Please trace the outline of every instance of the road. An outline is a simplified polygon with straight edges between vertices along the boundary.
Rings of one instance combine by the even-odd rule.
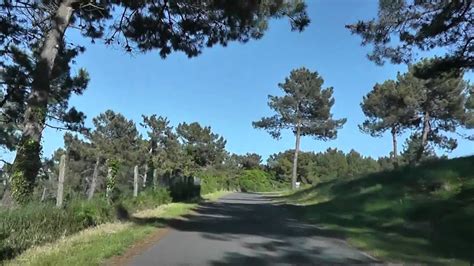
[[[162,238],[140,254],[134,257],[129,261],[129,265],[260,265],[291,264],[289,265],[316,264],[369,264],[377,262],[367,255],[347,245],[343,240],[324,236],[323,231],[315,226],[296,221],[285,207],[273,203],[270,197],[258,194],[246,193],[233,193],[222,198],[216,202],[205,203],[199,206],[194,214],[183,219],[170,222],[170,229]]]

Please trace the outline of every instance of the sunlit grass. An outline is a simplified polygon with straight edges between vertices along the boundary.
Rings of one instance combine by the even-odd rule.
[[[151,223],[147,224],[138,224],[130,222],[118,223],[109,223],[85,230],[73,235],[49,244],[31,248],[13,260],[5,264],[10,265],[100,265],[108,258],[121,254],[137,241],[145,237],[156,230],[160,225]],[[145,219],[162,218],[162,219],[178,217],[189,212],[197,204],[179,203],[174,203],[161,206],[155,209],[141,211],[133,215],[134,218]]]
[[[409,264],[466,265],[474,261],[474,231],[471,227],[474,223],[474,156],[434,162],[414,168],[408,167],[389,172],[374,174],[352,180],[334,180],[292,193],[281,197],[298,216],[308,222],[316,224],[325,231],[327,235],[344,239],[354,246],[361,249],[383,261]]]
[[[203,195],[202,196],[203,199],[211,201],[215,201],[222,197],[231,193],[233,192],[229,191],[217,191],[215,192],[214,192]]]

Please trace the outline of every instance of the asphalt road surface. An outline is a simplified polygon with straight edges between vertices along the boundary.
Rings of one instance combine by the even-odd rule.
[[[371,264],[377,262],[369,256],[347,245],[343,240],[324,236],[324,232],[316,226],[302,223],[292,218],[290,213],[285,207],[274,204],[268,196],[249,193],[234,193],[221,198],[218,202],[205,203],[199,206],[194,214],[183,219],[170,222],[170,228],[167,234],[141,254],[134,257],[129,261],[130,265],[253,265],[264,265],[287,264],[294,265]]]

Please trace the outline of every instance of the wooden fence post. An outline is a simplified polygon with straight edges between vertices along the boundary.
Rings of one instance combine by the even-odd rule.
[[[64,153],[60,158],[59,172],[58,181],[57,194],[56,201],[56,205],[57,207],[61,207],[63,203],[64,184],[66,165],[66,156]]]
[[[96,161],[94,168],[94,169],[90,186],[88,193],[88,200],[90,200],[92,199],[94,195],[97,182],[98,174],[99,170],[100,158],[97,158]]]
[[[145,167],[145,171],[143,177],[143,187],[144,189],[147,185],[148,169],[148,164],[146,164]]]
[[[107,177],[106,194],[106,198],[109,199],[112,190],[111,179],[113,178],[112,175],[112,168],[110,165],[108,168]]]
[[[133,196],[136,197],[137,197],[138,193],[138,177],[139,173],[138,169],[138,165],[136,165],[134,169],[134,185]]]
[[[153,189],[156,190],[157,186],[157,179],[158,171],[159,170],[155,169],[153,171]]]

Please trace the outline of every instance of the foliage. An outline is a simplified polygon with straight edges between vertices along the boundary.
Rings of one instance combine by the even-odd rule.
[[[262,167],[262,159],[261,155],[254,153],[247,153],[244,155],[238,155],[234,154],[228,159],[232,160],[236,167],[249,170],[252,169],[258,169]]]
[[[238,185],[236,181],[236,177],[229,171],[225,171],[213,169],[210,169],[205,171],[201,171],[198,175],[201,180],[201,194],[207,194],[219,191],[231,191],[237,189]]]
[[[200,185],[194,183],[194,177],[186,177],[180,176],[178,177],[174,177],[172,180],[169,188],[171,197],[175,201],[183,201],[188,200],[199,199],[201,194],[201,189]]]
[[[421,148],[422,143],[421,142],[421,136],[415,133],[405,140],[404,149],[400,157],[401,162],[405,164],[413,164],[420,161],[432,160],[437,158],[436,154],[432,146],[427,146],[423,148],[423,152],[420,158],[419,156],[419,152]]]
[[[370,157],[364,157],[357,152],[353,150],[346,154],[343,151],[335,149],[329,149],[324,152],[315,153],[313,152],[301,152],[298,162],[298,180],[304,184],[315,184],[329,181],[335,179],[345,179],[357,177],[364,174],[376,172],[383,170],[391,166],[384,166],[377,161]],[[288,183],[291,178],[293,153],[292,149],[283,152],[277,153],[270,156],[267,163],[268,170],[271,174],[275,175],[275,179],[284,183]]]
[[[131,212],[158,207],[159,206],[171,202],[172,199],[169,191],[163,188],[158,188],[156,189],[150,189],[140,192],[137,197],[129,197],[122,196],[120,201],[127,210]]]
[[[132,200],[124,199],[111,206],[104,198],[96,198],[91,201],[86,201],[77,199],[67,202],[63,208],[57,208],[52,204],[36,203],[32,203],[20,208],[0,211],[0,238],[2,239],[0,247],[0,256],[1,260],[15,256],[30,246],[53,241],[61,237],[72,234],[89,227],[115,220],[119,214],[120,206],[126,206],[126,211],[131,212],[141,209],[148,208],[154,208],[162,204],[170,202],[170,196],[166,190],[157,190],[143,193],[137,198]]]
[[[461,68],[473,69],[473,52],[472,31],[473,7],[472,1],[413,1],[403,0],[399,1],[379,0],[378,18],[366,21],[360,21],[354,24],[345,26],[353,33],[362,36],[362,45],[374,44],[373,52],[369,54],[369,58],[379,64],[383,63],[384,59],[389,59],[394,63],[409,63],[416,54],[417,50],[425,51],[442,48],[447,51],[444,57],[438,59],[436,63],[430,67],[431,71],[423,71],[425,75],[435,70],[443,71]]]
[[[309,22],[305,9],[305,4],[300,1],[269,2],[265,1],[243,1],[232,3],[217,1],[207,1],[195,4],[184,1],[171,2],[165,1],[147,1],[139,3],[124,1],[103,2],[96,5],[61,3],[72,9],[73,15],[69,27],[77,29],[84,37],[93,39],[102,38],[109,44],[114,43],[122,44],[126,50],[137,49],[144,51],[155,49],[159,50],[162,58],[174,51],[183,51],[189,56],[197,56],[204,47],[210,47],[218,43],[224,45],[231,41],[238,41],[245,42],[251,39],[259,39],[267,28],[267,20],[271,18],[279,18],[287,16],[291,19],[292,29],[301,31]],[[52,19],[48,14],[53,13],[62,5],[52,7],[46,3],[38,2],[19,2],[13,1],[2,5],[2,12],[8,13],[8,19],[1,20],[1,25],[7,35],[0,39],[1,49],[5,50],[8,43],[13,39],[19,42],[25,42],[32,39],[41,39],[41,34]],[[103,27],[109,23],[111,27]]]
[[[269,107],[277,113],[271,117],[265,117],[258,121],[252,123],[254,127],[266,130],[274,138],[280,138],[281,130],[288,129],[292,131],[296,138],[292,180],[292,188],[295,188],[297,176],[297,161],[301,136],[311,136],[317,140],[328,140],[337,138],[337,130],[341,128],[347,119],[339,119],[337,120],[332,118],[331,109],[335,102],[332,96],[333,92],[333,87],[322,89],[324,81],[317,72],[312,72],[305,68],[302,68],[291,71],[290,76],[286,78],[284,83],[277,84],[285,94],[282,96],[268,96],[269,100],[268,103]]]
[[[277,84],[285,94],[284,96],[268,96],[269,100],[268,104],[277,114],[271,117],[266,117],[253,123],[254,128],[261,128],[266,130],[275,138],[279,138],[281,129],[290,129],[295,135],[299,129],[301,136],[311,136],[318,140],[327,140],[335,138],[339,128],[345,123],[346,119],[333,120],[330,110],[335,102],[332,96],[333,92],[333,87],[322,89],[324,81],[317,72],[311,72],[305,68],[302,68],[291,71],[290,76],[286,78],[284,83]]]
[[[435,73],[422,79],[416,76],[417,69],[429,69],[438,59],[425,59],[414,65],[410,65],[407,73],[398,75],[396,81],[387,80],[381,85],[376,84],[371,92],[365,96],[361,105],[367,119],[361,126],[361,130],[377,137],[390,128],[393,138],[393,154],[396,155],[396,137],[406,129],[411,129],[415,134],[419,135],[420,143],[415,162],[420,161],[425,148],[430,143],[446,150],[454,150],[457,145],[456,139],[446,136],[443,132],[455,132],[459,126],[469,126],[469,104],[468,93],[471,88],[467,82],[463,80],[463,71],[453,70]]]
[[[35,52],[31,53],[16,46],[12,46],[8,49],[12,59],[2,63],[3,68],[0,72],[0,80],[2,80],[2,85],[0,89],[0,117],[1,121],[0,126],[0,149],[4,149],[12,151],[17,149],[20,139],[22,126],[25,118],[24,114],[28,102],[28,98],[32,91],[34,70],[35,66],[38,62],[40,56]],[[50,99],[47,105],[47,110],[36,110],[39,112],[46,112],[46,127],[61,128],[77,131],[81,131],[85,130],[84,124],[85,114],[76,110],[74,107],[69,107],[68,100],[73,95],[81,95],[87,87],[90,78],[86,70],[80,68],[75,75],[72,72],[71,67],[75,59],[82,51],[81,49],[64,47],[60,47],[57,62],[57,67],[53,69],[50,85],[52,92],[55,96]]]
[[[104,224],[88,229],[46,245],[29,249],[11,261],[7,261],[4,265],[80,265],[101,265],[107,262],[108,258],[121,254],[138,241],[147,237],[151,233],[157,230],[157,227],[163,227],[163,223],[156,222],[157,220],[170,219],[189,213],[197,204],[171,203],[155,209],[142,211],[133,214],[133,219],[139,219],[147,222],[137,223],[125,223],[117,222]]]
[[[252,170],[244,170],[238,177],[238,185],[240,190],[244,192],[260,192],[269,191],[273,189],[269,174],[262,170],[254,169]]]
[[[404,132],[407,128],[413,124],[416,111],[415,91],[412,88],[401,86],[399,81],[388,80],[380,84],[376,84],[373,88],[363,99],[361,106],[364,113],[367,118],[359,127],[363,132],[375,137],[381,136],[385,131],[390,130],[393,138],[394,145],[392,153],[392,157],[397,157],[397,148],[396,137]]]
[[[286,199],[290,202],[297,203],[302,207],[291,208],[309,222],[318,224],[324,234],[345,238],[352,244],[363,249],[385,261],[413,264],[466,264],[473,261],[473,237],[472,224],[474,220],[474,156],[445,160],[427,161],[416,167],[409,166],[401,167],[395,170],[365,175],[353,180],[340,179],[318,184],[307,189],[295,192]]]
[[[226,155],[225,147],[226,141],[223,137],[211,132],[211,127],[202,127],[197,121],[189,124],[185,123],[180,123],[176,129],[176,132],[183,145],[184,150],[191,159],[194,165],[194,169],[201,167],[206,167],[214,164],[218,164],[222,162]]]
[[[442,132],[455,132],[456,128],[460,126],[465,117],[465,93],[468,88],[468,83],[463,80],[463,75],[459,71],[453,70],[446,72],[438,73],[426,79],[418,79],[415,74],[416,68],[422,69],[428,68],[433,64],[433,60],[423,60],[417,64],[409,67],[409,72],[401,77],[400,81],[402,87],[407,87],[414,91],[417,117],[418,122],[415,127],[421,135],[422,141],[420,152],[420,156],[428,142],[448,150],[453,150],[457,145],[456,140],[443,135]]]

